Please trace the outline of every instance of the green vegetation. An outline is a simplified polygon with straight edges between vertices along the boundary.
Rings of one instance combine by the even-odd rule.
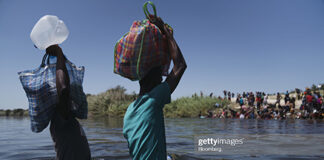
[[[314,83],[311,87],[311,91],[313,91],[313,92],[317,90],[317,87]]]
[[[16,116],[20,117],[24,116],[28,116],[28,110],[20,109],[15,109],[11,110],[7,109],[8,110],[0,110],[0,116]]]
[[[125,88],[121,86],[117,86],[117,87],[110,89],[105,92],[95,95],[87,94],[88,107],[89,111],[89,116],[96,117],[101,117],[105,116],[112,117],[123,117],[130,103],[134,101],[138,97],[137,93],[127,94]],[[200,114],[206,116],[210,110],[218,112],[225,106],[227,106],[233,109],[235,108],[235,104],[231,103],[227,100],[219,99],[215,97],[205,96],[201,93],[198,97],[196,93],[191,97],[182,97],[175,100],[168,104],[164,108],[164,113],[165,117],[177,118],[180,117],[197,117],[200,112],[202,113]],[[28,116],[28,109],[26,110],[21,109],[7,110],[0,109],[0,116]],[[317,91],[324,95],[324,84],[321,84],[321,88],[317,88],[313,83],[312,88],[311,86],[312,91]],[[216,110],[215,106],[216,103],[218,103],[220,107]],[[269,98],[275,98],[275,93]],[[291,93],[295,93],[295,91],[291,91]]]
[[[117,87],[110,89],[103,93],[97,95],[93,95],[87,94],[87,98],[89,110],[89,115],[94,117],[103,116],[113,117],[115,116],[119,117],[123,117],[126,111],[129,104],[136,99],[138,95],[134,94],[136,93],[128,94],[126,93],[126,89],[118,85]],[[200,112],[204,115],[210,110],[215,109],[214,107],[217,102],[221,106],[225,106],[231,102],[218,99],[214,97],[210,97],[198,96],[195,95],[191,97],[183,97],[173,101],[169,104],[164,107],[164,115],[167,117],[197,117]]]
[[[131,94],[126,94],[126,89],[120,86],[117,86],[117,87],[110,89],[103,93],[101,93],[97,95],[93,95],[87,94],[88,107],[90,116],[123,116],[126,111],[128,106],[132,101],[136,99],[137,95],[135,93]]]
[[[215,104],[218,103],[221,107],[226,106],[230,104],[230,102],[226,100],[222,100],[215,97],[209,97],[199,96],[201,97],[195,96],[191,96],[193,97],[183,97],[175,100],[168,104],[164,107],[164,115],[167,117],[175,118],[182,117],[198,117],[198,116],[201,111],[202,115],[207,115],[207,112],[211,110],[215,110]]]

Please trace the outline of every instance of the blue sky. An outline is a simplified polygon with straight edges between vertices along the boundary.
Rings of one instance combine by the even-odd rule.
[[[237,92],[250,91],[281,92],[299,87],[300,88],[324,82],[324,75],[322,71],[324,67],[324,2],[320,0],[205,0],[189,1],[155,0],[157,8],[157,14],[173,27],[175,37],[187,61],[188,67],[177,89],[172,96],[173,99],[183,96],[189,96],[196,92],[202,91],[206,94],[212,92],[218,96],[225,89]],[[27,108],[28,104],[26,96],[18,78],[17,72],[38,67],[44,52],[34,48],[29,36],[34,25],[41,16],[48,14],[56,15],[65,22],[70,31],[69,37],[61,46],[67,57],[76,64],[85,66],[86,70],[84,82],[84,89],[86,93],[97,94],[117,85],[122,85],[130,92],[139,90],[138,84],[113,73],[113,47],[118,39],[129,30],[130,26],[134,20],[141,20],[145,17],[142,10],[143,0],[75,0],[67,1],[31,0],[27,1],[17,0],[0,0],[0,73],[1,77],[0,90],[0,109],[15,108]]]

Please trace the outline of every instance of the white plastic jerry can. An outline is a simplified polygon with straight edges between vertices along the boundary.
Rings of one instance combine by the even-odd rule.
[[[48,47],[55,44],[60,44],[66,40],[69,34],[69,31],[63,21],[58,18],[57,16],[51,15],[46,15],[41,18],[38,21],[33,28],[31,32],[30,37],[33,42],[38,49],[43,50],[44,50]]]

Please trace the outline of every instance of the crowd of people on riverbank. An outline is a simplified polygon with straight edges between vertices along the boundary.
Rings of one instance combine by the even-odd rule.
[[[307,88],[303,93],[299,92],[295,92],[293,96],[287,91],[283,96],[279,93],[276,94],[276,99],[275,103],[269,103],[269,94],[265,94],[264,92],[244,92],[241,94],[237,93],[235,104],[239,105],[239,109],[235,109],[225,106],[217,112],[217,110],[211,111],[213,110],[208,111],[207,118],[229,118],[252,119],[286,119],[290,118],[295,119],[324,119],[324,107],[323,98],[319,91],[312,91]],[[230,100],[234,98],[234,94],[229,91],[224,91],[224,99]],[[299,103],[296,107],[296,99],[300,101],[301,99],[301,103]],[[216,108],[220,107],[219,104],[214,105]],[[201,113],[198,115],[201,116]]]

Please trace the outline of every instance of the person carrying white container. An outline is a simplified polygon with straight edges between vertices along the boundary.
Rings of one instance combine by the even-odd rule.
[[[58,44],[62,43],[67,37],[69,32],[63,21],[54,16],[46,15],[39,20],[34,27],[30,36],[36,47],[42,50],[46,49],[46,53],[44,56],[41,66],[35,70],[29,70],[18,73],[22,84],[29,100],[29,113],[31,120],[31,127],[33,132],[40,132],[47,127],[50,120],[50,131],[52,139],[55,145],[56,159],[61,160],[87,160],[91,159],[91,155],[89,145],[85,134],[81,126],[75,117],[83,119],[87,118],[87,104],[86,97],[82,88],[82,83],[84,72],[84,67],[77,67],[66,58]],[[51,59],[56,59],[56,64],[49,64]],[[47,57],[47,64],[44,63]]]
[[[56,106],[54,114],[51,120],[50,131],[52,139],[55,144],[56,158],[60,160],[87,160],[91,159],[91,155],[87,139],[85,133],[83,129],[71,111],[71,107],[70,88],[70,81],[67,69],[65,65],[65,59],[61,48],[57,45],[52,45],[46,49],[46,53],[57,57],[56,70],[56,85],[58,98],[58,102]]]

